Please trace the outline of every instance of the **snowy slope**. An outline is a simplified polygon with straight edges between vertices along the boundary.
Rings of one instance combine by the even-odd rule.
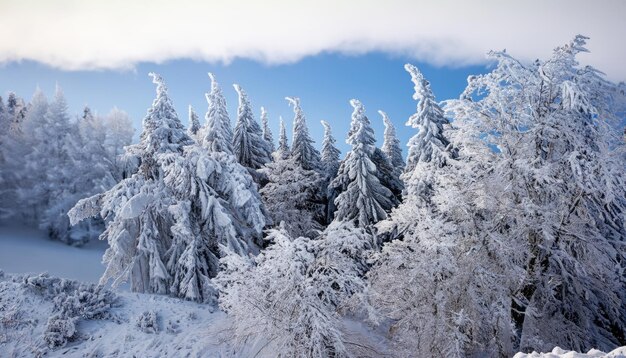
[[[105,242],[95,240],[80,248],[69,246],[63,243],[49,239],[45,233],[38,229],[15,226],[0,226],[0,269],[8,273],[36,273],[47,272],[54,276],[79,280],[85,282],[97,283],[104,270],[101,259],[107,245]]]
[[[226,314],[208,305],[195,303],[165,296],[131,293],[124,289],[112,291],[116,299],[103,317],[88,319],[82,315],[77,317],[75,334],[65,346],[51,348],[44,337],[50,317],[59,314],[54,302],[59,300],[58,294],[29,282],[57,281],[61,287],[78,287],[81,283],[71,280],[58,280],[54,276],[75,279],[96,284],[103,270],[100,260],[105,248],[102,242],[95,242],[81,248],[76,248],[48,239],[44,233],[35,229],[0,226],[0,357],[31,357],[35,356],[64,357],[275,357],[276,351],[264,340],[252,339],[249,346],[236,351],[230,346],[232,335],[229,318]],[[346,340],[352,343],[349,348],[359,357],[385,357],[386,339],[359,321],[344,319],[343,326]],[[143,328],[139,326],[140,316],[151,317],[153,311],[156,322],[153,327],[144,320]],[[51,276],[40,276],[39,272],[48,272]]]

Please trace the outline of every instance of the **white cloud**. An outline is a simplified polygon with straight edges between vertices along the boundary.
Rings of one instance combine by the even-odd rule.
[[[405,54],[438,65],[458,65],[484,62],[487,50],[505,48],[515,56],[528,60],[547,57],[553,48],[567,42],[578,33],[591,37],[588,47],[592,52],[581,57],[584,63],[593,65],[605,72],[614,80],[626,80],[626,42],[623,37],[626,33],[626,1],[618,0],[585,1],[581,0],[483,0],[466,1],[344,0],[290,1],[268,0],[207,1],[119,0],[0,0],[0,62],[34,60],[67,70],[132,68],[134,64],[144,61],[158,62],[178,58],[187,58],[209,61],[229,61],[240,56],[270,63],[290,62],[325,51],[351,53],[362,53],[374,50]]]

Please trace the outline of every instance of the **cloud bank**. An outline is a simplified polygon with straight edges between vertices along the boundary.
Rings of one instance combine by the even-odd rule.
[[[484,62],[486,51],[506,49],[515,56],[527,60],[549,56],[553,48],[567,42],[578,33],[591,37],[588,47],[592,52],[581,57],[583,63],[592,65],[607,73],[611,80],[626,80],[626,42],[623,38],[626,34],[626,1],[618,0],[585,1],[581,0],[467,0],[463,1],[347,0],[288,1],[268,0],[209,1],[117,0],[0,0],[0,63],[24,60],[32,60],[65,70],[129,69],[139,62],[156,62],[184,58],[213,62],[218,61],[228,62],[236,58],[248,58],[272,64],[295,62],[304,57],[324,52],[356,54],[378,51],[404,55],[437,65],[457,66]]]

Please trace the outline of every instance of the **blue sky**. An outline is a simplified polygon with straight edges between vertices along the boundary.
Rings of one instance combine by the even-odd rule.
[[[141,63],[132,70],[100,70],[64,71],[30,61],[15,62],[0,67],[0,90],[3,96],[10,90],[29,100],[37,85],[51,98],[56,82],[61,86],[69,103],[72,114],[78,115],[85,103],[103,115],[115,106],[128,112],[139,132],[141,122],[154,97],[155,89],[147,73],[153,71],[160,73],[165,79],[180,118],[187,125],[187,107],[190,103],[203,119],[207,106],[204,94],[210,89],[209,71],[215,73],[226,97],[233,125],[236,118],[237,96],[231,84],[238,83],[248,92],[258,121],[261,105],[267,109],[272,130],[276,140],[278,135],[278,117],[283,116],[290,132],[293,113],[284,96],[300,96],[312,136],[319,148],[323,132],[320,120],[325,119],[331,124],[340,149],[344,153],[349,149],[345,141],[345,134],[348,130],[352,109],[348,102],[352,98],[359,98],[364,104],[381,146],[384,126],[377,110],[386,111],[396,126],[403,147],[415,130],[404,126],[406,119],[415,111],[416,103],[412,98],[413,84],[402,66],[408,61],[416,64],[430,81],[438,100],[457,97],[464,88],[469,74],[485,73],[486,66],[442,67],[413,61],[409,58],[378,53],[362,55],[324,54],[308,57],[291,64],[270,65],[251,60],[236,60],[228,64],[185,60],[169,61],[163,64]]]

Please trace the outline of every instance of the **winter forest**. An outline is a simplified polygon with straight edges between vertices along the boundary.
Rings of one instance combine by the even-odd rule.
[[[494,64],[489,73],[468,77],[466,89],[455,99],[440,99],[418,67],[406,63],[406,93],[413,93],[415,112],[406,121],[406,128],[396,128],[385,112],[353,98],[349,132],[336,133],[329,122],[307,119],[307,98],[285,97],[285,105],[293,109],[293,120],[280,121],[279,133],[271,133],[271,114],[248,97],[244,87],[219,84],[219,73],[207,75],[206,108],[177,114],[164,77],[149,73],[157,92],[145,115],[137,143],[129,115],[117,108],[101,115],[88,107],[75,119],[59,86],[51,99],[37,89],[29,101],[11,92],[0,100],[0,220],[44,229],[50,238],[78,248],[99,239],[106,243],[100,284],[89,284],[43,274],[17,275],[0,272],[0,356],[63,355],[77,356],[362,357],[506,357],[561,348],[581,352],[608,352],[626,344],[626,155],[625,148],[626,85],[611,82],[597,69],[579,64],[576,56],[586,51],[586,37],[578,36],[530,64],[505,51],[488,53]],[[224,91],[234,91],[238,97],[237,113],[228,113]],[[377,144],[371,121],[384,121],[384,141]],[[313,126],[324,126],[324,141],[315,144],[308,130]],[[409,143],[400,143],[396,131],[411,131]],[[342,154],[335,144],[344,139],[351,150]],[[31,309],[47,316],[32,320]]]

